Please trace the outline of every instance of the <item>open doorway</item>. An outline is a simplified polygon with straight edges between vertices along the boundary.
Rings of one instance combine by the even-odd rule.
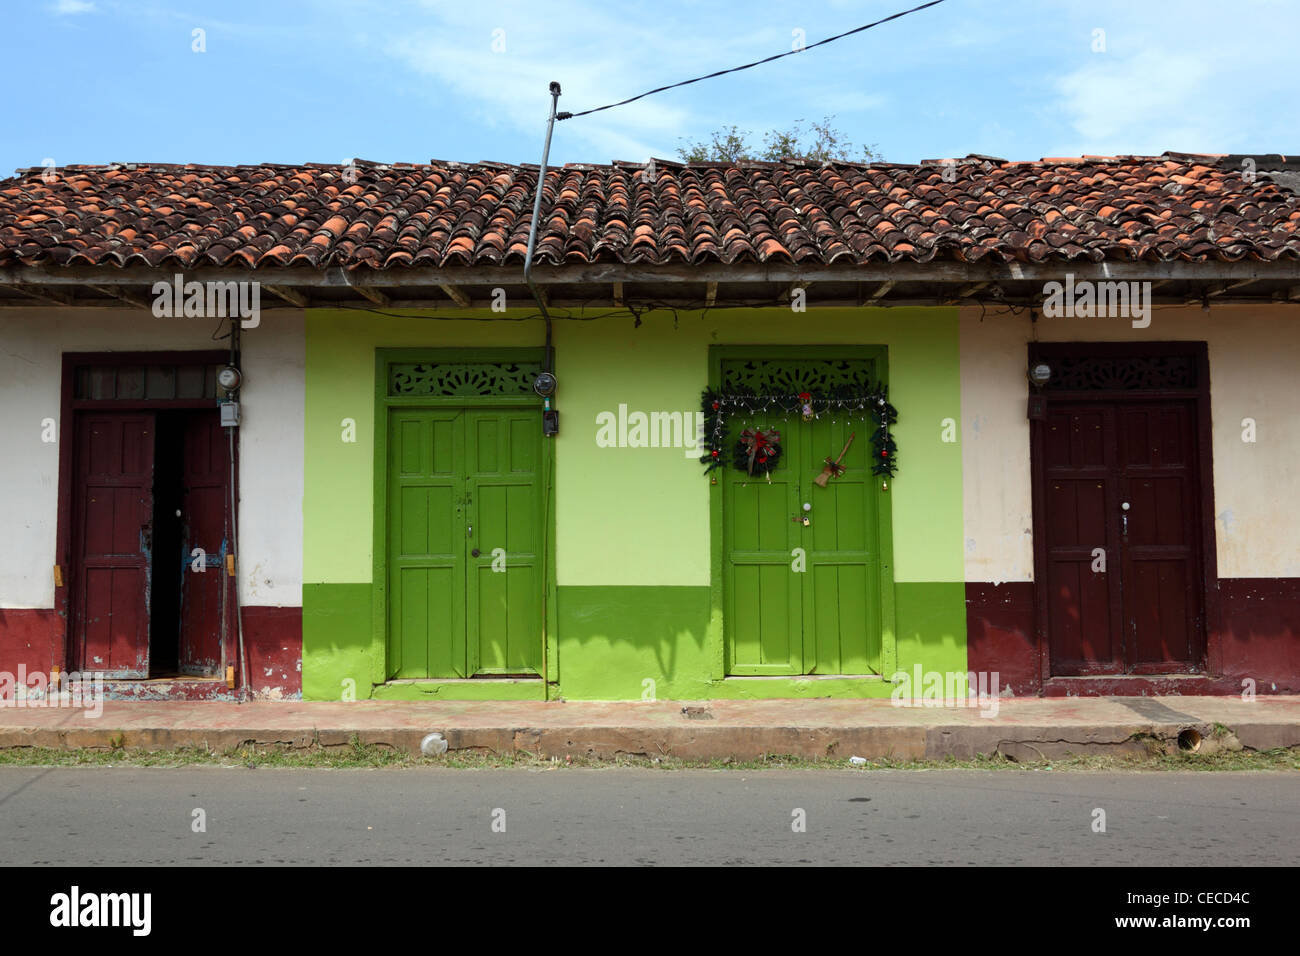
[[[63,473],[68,578],[69,662],[74,668],[120,679],[221,678],[234,653],[224,640],[235,612],[233,580],[228,574],[231,462],[229,437],[220,425],[214,386],[204,366],[120,366],[112,367],[75,368],[67,410],[74,436]]]
[[[184,417],[194,412],[164,412],[156,414],[152,519],[153,537],[152,579],[150,585],[149,644],[149,677],[154,678],[179,676],[183,577],[186,564],[183,536],[182,448],[185,428]]]

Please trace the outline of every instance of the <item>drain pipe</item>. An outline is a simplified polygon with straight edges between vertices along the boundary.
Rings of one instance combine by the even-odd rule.
[[[531,277],[543,188],[545,180],[553,129],[556,118],[556,107],[561,91],[560,83],[551,80],[549,87],[552,100],[544,147],[540,165],[528,239],[524,272],[524,281],[534,298],[544,318],[546,329],[546,345],[542,371],[553,372],[552,322],[544,301],[533,282]]]
[[[231,547],[232,568],[235,572],[233,586],[233,610],[238,638],[238,652],[240,660],[240,703],[247,701],[249,695],[248,670],[239,593],[240,580],[238,575],[240,556],[238,541],[238,522],[239,518],[236,461],[237,444],[235,435],[237,428],[227,427],[229,452],[230,482]],[[230,355],[230,364],[236,368],[241,368],[241,353],[240,340],[241,318],[237,316],[231,318]],[[228,581],[222,591],[229,594],[231,587]],[[241,396],[237,388],[233,399],[239,401]]]

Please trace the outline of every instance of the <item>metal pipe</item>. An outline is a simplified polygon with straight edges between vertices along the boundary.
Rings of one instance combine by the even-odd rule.
[[[230,476],[230,517],[232,566],[235,572],[233,586],[227,580],[223,585],[223,595],[233,593],[233,612],[238,640],[237,645],[240,662],[240,702],[246,701],[249,695],[248,670],[239,594],[239,565],[240,557],[237,526],[239,518],[236,461],[237,444],[235,435],[238,427],[227,427]],[[241,368],[241,318],[235,315],[231,320],[230,347],[230,364],[236,368]],[[238,401],[243,398],[237,388],[228,398]]]
[[[552,99],[545,140],[539,171],[528,240],[524,270],[524,280],[538,305],[546,324],[546,344],[543,370],[553,372],[552,337],[551,318],[544,302],[533,282],[531,275],[541,206],[542,192],[546,176],[549,152],[556,115],[556,107],[561,91],[560,83],[551,80],[549,87]]]

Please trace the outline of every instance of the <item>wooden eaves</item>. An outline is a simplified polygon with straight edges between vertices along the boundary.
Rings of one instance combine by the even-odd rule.
[[[950,261],[863,266],[729,265],[724,264],[644,266],[617,263],[534,267],[533,276],[551,308],[600,312],[618,308],[656,306],[684,309],[778,306],[788,303],[793,289],[803,289],[807,307],[870,307],[993,304],[1041,306],[1045,282],[1073,280],[1150,282],[1154,304],[1300,302],[1300,261],[1274,261],[1010,263],[970,264]],[[503,289],[510,310],[533,308],[520,266],[345,271],[341,268],[200,269],[179,273],[185,281],[260,281],[262,309],[344,308],[366,310],[420,310],[451,314],[467,310],[487,311]],[[174,282],[176,268],[27,266],[0,269],[0,308],[150,307],[154,282]]]

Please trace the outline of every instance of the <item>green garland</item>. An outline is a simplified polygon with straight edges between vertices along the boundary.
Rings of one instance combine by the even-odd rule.
[[[897,447],[890,430],[897,420],[898,413],[887,397],[887,391],[883,384],[864,392],[845,387],[829,394],[803,393],[795,395],[760,395],[744,391],[723,394],[710,388],[702,392],[702,409],[705,421],[704,452],[700,458],[707,474],[727,464],[729,458],[739,468],[734,456],[728,456],[726,449],[728,419],[737,413],[751,415],[774,410],[784,414],[802,414],[804,404],[810,405],[814,414],[839,413],[848,416],[858,414],[869,415],[877,426],[871,437],[873,466],[871,474],[892,478],[897,468]]]

